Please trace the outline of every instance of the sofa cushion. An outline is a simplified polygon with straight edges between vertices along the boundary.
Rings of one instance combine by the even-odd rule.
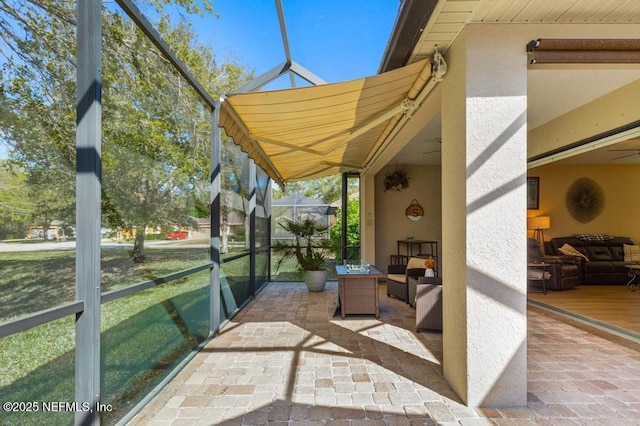
[[[614,261],[624,261],[624,251],[623,246],[609,246],[609,250],[611,253]]]
[[[611,274],[615,272],[616,266],[615,262],[609,261],[591,261],[585,263],[585,274]]]
[[[404,274],[387,274],[387,280],[391,280],[400,283],[405,283],[406,281],[406,275]]]
[[[610,261],[614,259],[608,247],[604,246],[592,245],[586,246],[587,256],[590,261]]]
[[[586,255],[580,252],[575,248],[569,244],[565,243],[563,246],[558,249],[561,253],[567,255],[583,257],[584,259],[588,261],[589,259]]]
[[[623,246],[624,254],[624,261],[627,262],[640,261],[640,246],[624,244]]]

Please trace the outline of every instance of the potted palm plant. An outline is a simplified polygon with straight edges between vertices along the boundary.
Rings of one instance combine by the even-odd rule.
[[[287,241],[277,240],[273,247],[273,252],[280,256],[277,265],[277,270],[285,260],[292,258],[296,259],[299,267],[304,273],[304,280],[309,290],[317,292],[323,290],[327,280],[327,269],[326,260],[330,250],[330,241],[326,237],[327,226],[322,225],[310,218],[298,220],[292,220],[286,219],[279,224],[282,228],[293,236],[293,241]]]

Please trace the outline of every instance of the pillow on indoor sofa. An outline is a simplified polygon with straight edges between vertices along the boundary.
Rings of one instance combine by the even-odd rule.
[[[566,243],[563,246],[558,249],[562,254],[567,255],[575,256],[579,256],[583,258],[587,261],[589,260],[588,257],[580,252],[572,246]]]
[[[627,262],[640,261],[640,246],[636,245],[631,245],[623,244],[624,256],[624,261]]]

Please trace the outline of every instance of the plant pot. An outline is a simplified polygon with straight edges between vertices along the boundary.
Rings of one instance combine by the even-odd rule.
[[[327,279],[327,270],[321,270],[317,271],[304,271],[304,280],[307,287],[310,292],[320,292],[324,289]]]
[[[434,271],[432,268],[427,268],[425,271],[425,277],[433,277],[435,276]]]

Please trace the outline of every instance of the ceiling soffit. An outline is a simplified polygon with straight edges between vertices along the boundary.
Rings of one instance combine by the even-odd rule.
[[[586,1],[564,0],[542,1],[500,0],[440,0],[434,9],[419,39],[415,45],[408,63],[429,57],[435,50],[436,44],[441,52],[446,51],[467,23],[474,23],[568,24],[640,24],[640,2],[633,0]]]
[[[467,24],[514,24],[640,24],[640,2],[633,0],[582,1],[568,0],[538,1],[512,0],[439,0],[427,18],[423,28],[419,29],[421,35],[410,50],[406,62],[397,64],[399,66],[429,57],[437,49],[442,52],[446,52]],[[613,90],[633,80],[632,69],[616,69],[615,78],[608,74],[606,79],[597,81],[585,80],[583,87],[589,87],[589,93],[581,91],[576,94],[563,84],[564,71],[572,80],[576,80],[579,70],[575,68],[560,68],[555,67],[553,79],[546,76],[537,80],[545,80],[541,86],[530,87],[530,100],[529,119],[531,123],[536,122],[538,126],[603,94],[593,88]],[[402,35],[399,18],[381,64],[389,63],[394,52],[390,51],[391,41]],[[417,159],[415,152],[424,152],[423,141],[408,144],[413,147],[410,154],[403,154],[405,158]],[[560,98],[558,103],[551,103],[541,93],[551,93]],[[407,49],[411,39],[405,35],[405,40],[394,43]],[[588,79],[594,78],[594,66],[589,65]],[[426,139],[435,139],[437,135],[425,135]],[[606,72],[605,68],[596,70],[600,73]]]

